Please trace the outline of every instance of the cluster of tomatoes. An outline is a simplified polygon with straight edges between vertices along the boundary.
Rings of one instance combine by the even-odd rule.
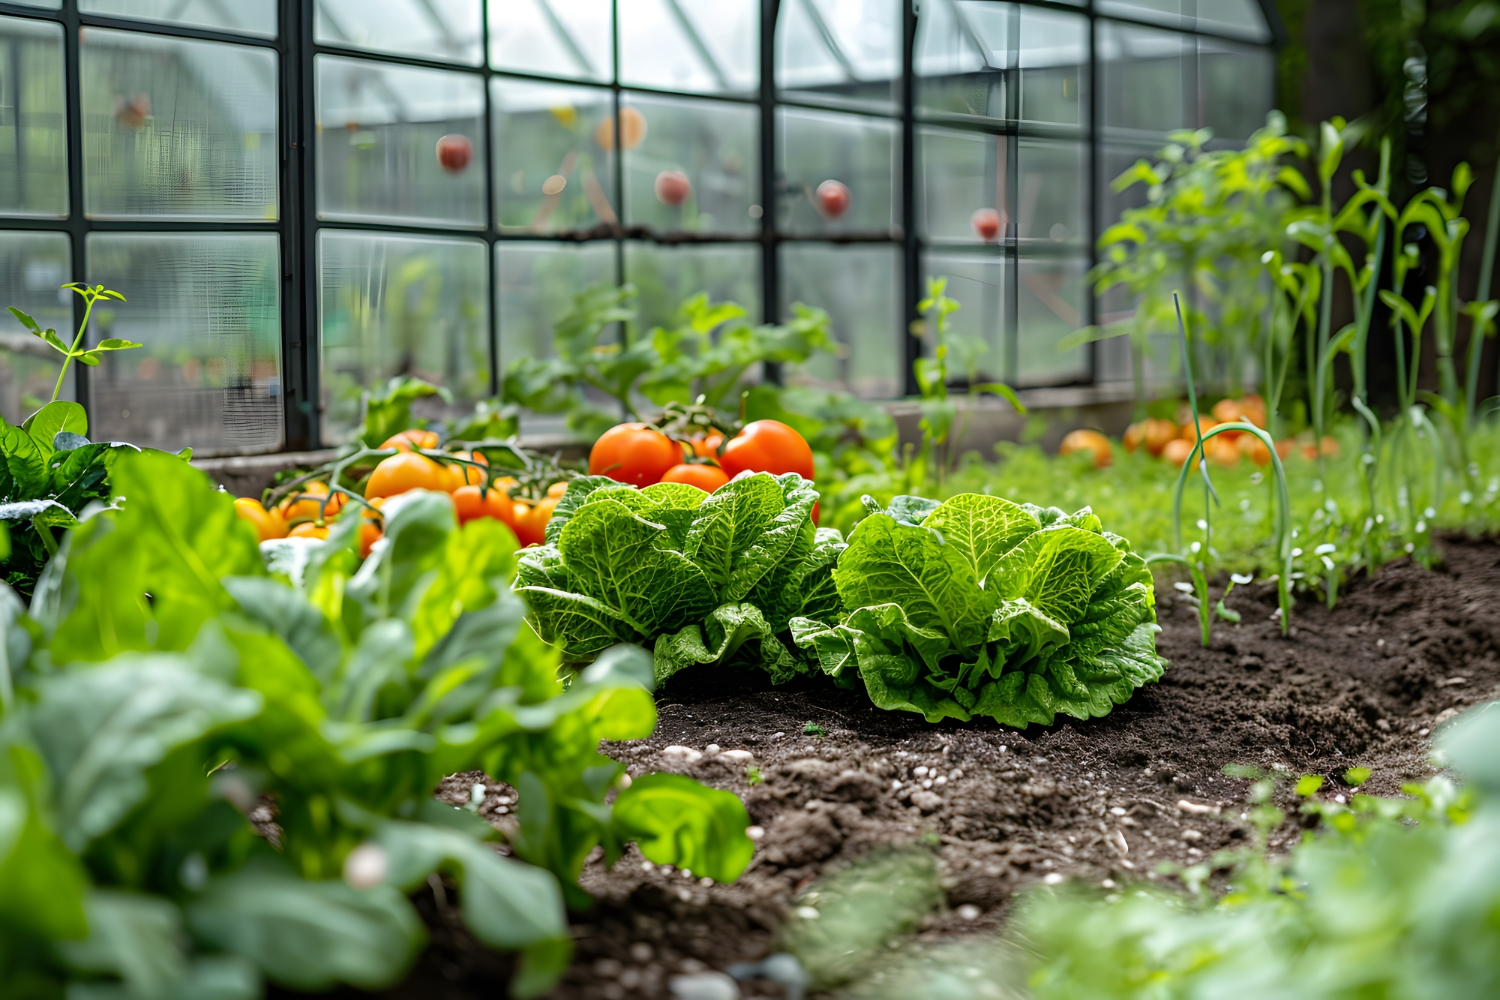
[[[610,429],[593,445],[588,472],[642,488],[660,482],[684,483],[711,493],[742,471],[778,473],[795,472],[811,482],[815,471],[809,444],[793,428],[772,419],[753,422],[726,442],[722,431],[705,431],[681,442],[644,423],[625,423]],[[482,452],[445,452],[442,462],[428,455],[440,446],[436,432],[413,429],[397,433],[381,445],[381,450],[394,449],[396,453],[381,460],[366,480],[360,536],[361,555],[366,557],[383,532],[383,506],[388,498],[417,489],[449,494],[460,525],[478,518],[492,518],[509,526],[523,547],[542,543],[547,523],[567,486],[566,481],[553,482],[543,498],[534,501],[510,496],[518,483],[513,477],[497,477],[486,483],[488,462]],[[254,527],[262,541],[288,537],[327,538],[330,523],[350,500],[344,491],[331,491],[328,483],[313,479],[268,509],[252,497],[235,500],[236,513]]]
[[[510,497],[518,482],[510,477],[497,477],[486,484],[487,461],[483,453],[460,451],[444,455],[449,461],[436,460],[421,452],[437,450],[439,442],[436,432],[413,429],[397,433],[381,445],[381,449],[395,449],[397,453],[382,460],[369,475],[364,488],[365,507],[360,528],[361,555],[366,557],[383,532],[383,506],[388,498],[417,489],[449,494],[460,524],[479,518],[492,518],[508,525],[522,545],[541,544],[546,525],[567,483],[553,482],[544,498],[536,501]],[[268,509],[252,497],[235,500],[236,513],[255,527],[261,540],[288,537],[327,538],[331,521],[348,503],[347,493],[330,491],[328,484],[314,479]]]
[[[702,430],[686,440],[676,440],[660,430],[640,422],[623,423],[608,430],[597,441],[589,456],[589,474],[606,476],[641,488],[665,481],[688,484],[711,493],[742,472],[765,472],[777,475],[795,472],[811,482],[815,477],[811,446],[796,430],[782,422],[768,419],[751,422],[727,441],[722,431]]]
[[[1123,438],[1123,445],[1128,452],[1142,450],[1180,467],[1186,462],[1199,436],[1221,423],[1244,422],[1263,429],[1267,426],[1265,403],[1258,394],[1248,394],[1237,398],[1225,398],[1214,405],[1210,415],[1200,415],[1196,430],[1190,412],[1179,413],[1180,420],[1150,418],[1130,425]],[[1204,441],[1204,455],[1211,464],[1230,469],[1246,459],[1261,467],[1271,462],[1270,448],[1256,435],[1238,430],[1227,430]],[[1110,440],[1096,430],[1078,430],[1066,435],[1059,453],[1090,452],[1096,467],[1108,466],[1113,459]],[[1320,443],[1288,439],[1276,442],[1277,455],[1284,460],[1298,447],[1305,458],[1316,459],[1320,453],[1331,456],[1337,453],[1337,441],[1325,436]]]

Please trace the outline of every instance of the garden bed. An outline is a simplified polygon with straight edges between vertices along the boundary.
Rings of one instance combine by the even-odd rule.
[[[1174,590],[1160,590],[1161,651],[1172,663],[1164,677],[1105,718],[1019,732],[984,723],[928,725],[915,715],[877,711],[863,694],[812,684],[775,689],[710,687],[714,674],[683,675],[660,699],[655,736],[608,749],[635,774],[656,770],[679,772],[742,795],[763,836],[750,869],[732,886],[705,886],[677,871],[645,863],[633,848],[612,872],[596,861],[586,868],[582,884],[599,899],[595,913],[575,918],[576,959],[556,998],[668,997],[667,977],[765,956],[797,892],[817,877],[880,846],[924,840],[938,852],[948,906],[919,933],[935,940],[997,927],[1014,891],[1053,875],[1090,880],[1152,878],[1160,862],[1194,863],[1247,835],[1238,815],[1247,784],[1220,772],[1227,763],[1326,776],[1325,795],[1347,792],[1337,778],[1355,764],[1373,772],[1364,790],[1387,795],[1430,774],[1426,735],[1460,707],[1500,695],[1500,543],[1447,539],[1444,564],[1432,573],[1403,560],[1351,585],[1332,612],[1303,600],[1289,638],[1278,634],[1272,589],[1240,588],[1229,602],[1244,614],[1241,626],[1216,625],[1212,647],[1199,646],[1196,613]],[[432,898],[423,909],[435,929],[432,946],[411,978],[387,997],[493,996],[510,963],[483,951],[443,920]],[[746,986],[744,996],[781,997],[780,986],[758,982]],[[947,779],[928,790],[912,774],[921,765]],[[1291,823],[1272,838],[1273,847],[1288,847],[1300,830]],[[749,750],[759,781],[746,781],[749,764],[724,750]]]

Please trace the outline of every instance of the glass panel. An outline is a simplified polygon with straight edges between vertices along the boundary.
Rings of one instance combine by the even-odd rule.
[[[36,216],[64,216],[68,213],[67,162],[63,68],[63,33],[61,25],[18,18],[0,17],[0,214]]]
[[[901,59],[901,7],[892,0],[785,0],[781,7],[776,39],[777,87],[784,91],[797,92],[798,98],[860,104],[882,110],[894,110],[899,94]]]
[[[615,206],[613,152],[614,145],[613,96],[609,90],[494,78],[492,84],[496,160],[495,186],[497,225],[506,230],[540,233],[577,231],[619,222]]]
[[[806,234],[842,232],[892,232],[899,224],[899,122],[865,116],[778,108],[781,201],[779,223],[784,232]]]
[[[282,444],[280,272],[279,238],[274,234],[94,234],[88,236],[88,280],[122,292],[129,301],[94,310],[89,340],[117,337],[144,343],[143,348],[110,353],[88,376],[92,437],[174,450],[190,445],[200,455],[248,450],[274,450]]]
[[[758,86],[759,4],[751,0],[618,0],[621,69],[620,77],[623,84],[702,93],[750,93]]]
[[[342,441],[361,420],[361,390],[395,376],[412,375],[449,388],[460,405],[487,395],[490,383],[488,263],[485,243],[477,241],[322,230],[319,235],[319,265],[323,440]]]
[[[493,0],[489,5],[490,64],[495,69],[608,82],[614,77],[611,0]]]
[[[675,248],[631,242],[625,244],[625,277],[640,290],[637,302],[640,330],[673,322],[679,305],[690,296],[706,290],[715,302],[733,301],[747,309],[751,322],[758,322],[761,313],[760,248],[752,245],[726,245],[709,247]]]
[[[1181,0],[1097,0],[1096,7],[1101,13],[1117,13],[1127,17],[1170,25],[1191,26],[1193,2],[1189,0],[1185,3]]]
[[[496,243],[495,261],[501,368],[518,357],[544,358],[552,355],[553,324],[570,309],[575,295],[593,286],[615,282],[616,251],[614,242],[589,243],[578,246],[537,242]]]
[[[1088,62],[1088,20],[1081,15],[1023,6],[1020,10],[1020,46],[1019,59],[1021,79],[1020,116],[1023,120],[1085,125],[1086,119],[1080,96],[1087,78]]]
[[[484,83],[478,75],[321,56],[317,57],[318,153],[318,211],[320,218],[482,227],[485,223]]]
[[[62,0],[12,0],[22,6],[26,6],[54,10],[60,10],[62,7]]]
[[[212,29],[271,38],[276,37],[278,29],[277,0],[234,0],[233,4],[218,0],[80,0],[79,8],[82,12]]]
[[[924,232],[929,238],[970,242],[994,242],[1004,237],[1009,217],[1006,204],[1007,137],[980,133],[922,127],[917,134],[922,224]]]
[[[1059,340],[1088,323],[1084,308],[1085,286],[1084,277],[1088,269],[1087,259],[1023,259],[1018,262],[1018,312],[1019,330],[1017,347],[1019,367],[1016,382],[1020,385],[1059,384],[1087,378],[1089,370],[1086,346],[1059,353],[1057,346]]]
[[[70,243],[65,233],[0,232],[0,302],[14,306],[34,318],[45,329],[53,327],[68,344],[73,336],[72,292],[60,288],[70,277]],[[25,330],[7,311],[0,311],[0,415],[9,423],[19,425],[36,409],[51,399],[60,369],[57,351]],[[62,387],[61,398],[74,399],[71,378]]]
[[[1192,122],[1186,91],[1191,82],[1189,77],[1192,36],[1101,21],[1099,25],[1100,95],[1103,111],[1102,120],[1107,127],[1146,131],[1161,136]]]
[[[971,253],[929,253],[924,256],[925,273],[927,277],[947,278],[946,294],[958,301],[962,307],[949,316],[950,329],[958,336],[970,339],[974,346],[973,351],[955,350],[950,364],[950,372],[954,378],[972,376],[980,380],[1008,380],[1012,378],[1006,329],[1006,260],[998,254],[986,255]]]
[[[91,217],[161,217],[210,220],[274,220],[278,217],[277,54],[269,49],[88,28],[83,29],[81,53],[85,210]]]
[[[659,231],[750,233],[760,230],[758,125],[759,109],[749,105],[630,95],[622,113],[627,223],[647,225]]]
[[[1024,240],[1044,240],[1054,244],[1070,243],[1081,248],[1087,246],[1089,235],[1086,228],[1088,216],[1088,151],[1085,144],[1022,139],[1018,142],[1018,183],[1016,215],[1018,237]]]
[[[892,398],[900,395],[904,382],[902,370],[904,357],[901,347],[901,256],[895,246],[851,247],[790,243],[780,246],[783,319],[791,319],[793,302],[822,308],[831,315],[831,334],[844,347],[842,358],[821,354],[804,366],[788,366],[785,374],[789,384],[809,384],[847,390],[866,398]]]
[[[1271,50],[1199,38],[1199,97],[1203,125],[1212,127],[1217,138],[1243,140],[1265,124],[1267,114],[1274,105],[1275,57]]]
[[[1113,182],[1140,159],[1156,163],[1159,144],[1150,142],[1133,145],[1100,145],[1099,150],[1101,161],[1100,184],[1097,194],[1098,223],[1101,231],[1119,221],[1124,210],[1144,206],[1148,199],[1147,185],[1137,184],[1117,193],[1112,187]]]
[[[1269,42],[1272,38],[1264,13],[1257,0],[1196,0],[1197,26],[1231,32],[1256,41]]]
[[[935,0],[929,5],[925,5],[919,23],[914,58],[916,101],[921,112],[977,115],[995,118],[1006,118],[1005,69],[1011,64],[1010,36],[1016,25],[1016,5]]]
[[[318,0],[314,32],[316,40],[321,43],[477,65],[482,61],[482,25],[480,0]],[[498,2],[497,8],[510,5]]]

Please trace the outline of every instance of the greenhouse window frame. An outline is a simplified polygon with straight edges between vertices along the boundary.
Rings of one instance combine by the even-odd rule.
[[[891,246],[898,251],[901,271],[899,348],[905,394],[917,392],[911,365],[921,354],[922,342],[913,331],[924,289],[925,257],[930,251],[997,257],[1005,269],[1005,371],[1018,372],[1018,272],[1023,258],[1083,259],[1077,246],[1019,237],[1014,217],[996,242],[982,244],[925,238],[921,230],[918,132],[928,125],[1007,138],[1007,202],[1016,205],[1017,153],[1022,139],[1067,139],[1085,147],[1087,261],[1095,264],[1105,135],[1099,98],[1101,21],[1273,50],[1286,39],[1271,0],[1256,0],[1272,39],[1257,43],[1231,31],[1163,24],[1160,20],[1055,0],[1014,0],[1013,5],[1087,17],[1087,114],[1076,126],[1020,121],[1018,87],[1008,86],[1004,119],[920,112],[915,85],[919,0],[899,0],[900,76],[892,111],[808,99],[777,89],[777,31],[783,0],[759,0],[758,85],[747,93],[701,93],[622,83],[619,0],[611,0],[611,71],[607,82],[493,68],[489,0],[480,0],[480,60],[474,65],[316,41],[316,0],[277,0],[278,30],[274,38],[79,11],[79,0],[63,0],[62,10],[51,10],[0,0],[0,14],[62,25],[69,214],[64,218],[0,216],[0,229],[64,233],[69,238],[71,280],[87,280],[87,238],[93,233],[274,233],[279,238],[282,441],[274,450],[297,451],[321,447],[321,330],[318,240],[322,230],[466,238],[484,241],[489,295],[486,305],[490,392],[498,391],[502,373],[496,249],[500,244],[612,244],[616,282],[624,282],[625,245],[636,240],[660,246],[731,244],[760,246],[760,317],[766,323],[783,317],[780,248],[787,244]],[[607,91],[616,123],[628,94],[757,107],[760,226],[747,233],[664,232],[625,223],[625,156],[613,155],[613,183],[620,210],[615,224],[597,226],[586,235],[502,231],[496,213],[495,79],[555,84]],[[173,218],[90,218],[84,212],[84,138],[80,32],[87,27],[265,49],[277,56],[278,214],[276,221],[197,221]],[[483,83],[484,221],[483,228],[321,218],[317,201],[317,66],[319,56],[471,75]],[[895,123],[899,130],[899,199],[891,231],[797,234],[781,231],[778,116],[782,108],[858,115]],[[1090,344],[1085,374],[1071,384],[1096,382],[1098,377],[1098,344]],[[76,399],[89,401],[89,369],[74,365]],[[1094,322],[1095,296],[1085,294],[1083,322]],[[73,303],[75,323],[82,318],[82,302]]]

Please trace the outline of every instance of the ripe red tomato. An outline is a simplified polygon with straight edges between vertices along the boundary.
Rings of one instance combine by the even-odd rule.
[[[436,156],[443,169],[451,173],[460,173],[468,167],[473,157],[473,143],[468,137],[458,134],[449,134],[440,138],[436,145]]]
[[[696,457],[717,461],[719,448],[723,443],[724,439],[723,434],[717,431],[712,431],[705,435],[694,436],[688,443]]]
[[[850,203],[850,192],[846,185],[837,180],[829,179],[820,183],[816,190],[818,206],[823,215],[828,218],[838,218],[846,212]]]
[[[540,545],[544,542],[545,530],[559,499],[555,497],[546,497],[530,507],[523,516],[519,516],[513,528],[522,547],[533,545]],[[518,509],[516,514],[522,513]]]
[[[693,463],[683,463],[673,467],[663,475],[661,482],[681,483],[697,487],[707,493],[712,493],[730,480],[721,468],[712,465]]]
[[[624,423],[611,428],[598,439],[590,453],[589,470],[590,475],[602,475],[641,488],[660,481],[665,472],[683,461],[683,448],[664,434],[641,423]]]
[[[719,461],[724,473],[731,478],[743,471],[766,472],[776,475],[794,472],[811,482],[814,477],[814,464],[811,448],[802,436],[790,426],[775,420],[766,419],[751,422],[727,444]]]
[[[971,225],[983,241],[990,242],[997,240],[1001,227],[1001,218],[998,212],[992,208],[981,208],[971,215]]]
[[[691,183],[686,174],[675,170],[663,170],[656,177],[654,187],[656,197],[664,204],[675,207],[681,205],[691,193]]]

